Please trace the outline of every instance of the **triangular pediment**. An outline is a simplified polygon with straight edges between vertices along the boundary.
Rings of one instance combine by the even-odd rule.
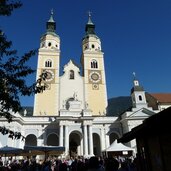
[[[144,117],[148,117],[156,113],[146,108],[142,108],[140,109],[135,111],[129,112],[127,114],[127,118],[135,118]]]

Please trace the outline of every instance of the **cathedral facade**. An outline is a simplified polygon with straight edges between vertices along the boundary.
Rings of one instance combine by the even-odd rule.
[[[167,96],[167,99],[165,103],[156,103],[160,101],[155,95],[147,94],[140,85],[138,80],[134,77],[133,86],[130,98],[131,104],[130,108],[123,111],[116,115],[108,114],[108,109],[109,107],[106,88],[104,56],[101,45],[101,41],[95,32],[95,26],[91,19],[90,14],[85,29],[85,34],[82,39],[81,70],[71,59],[63,68],[63,74],[60,74],[60,38],[56,31],[56,24],[53,18],[53,14],[51,14],[46,26],[46,32],[42,36],[40,40],[40,46],[38,54],[37,79],[45,71],[47,75],[44,81],[46,88],[42,93],[35,94],[34,106],[34,110],[30,110],[29,108],[24,108],[21,112],[14,114],[14,121],[10,124],[5,122],[5,118],[0,118],[0,122],[6,127],[22,133],[25,137],[25,141],[8,138],[8,135],[0,135],[0,146],[8,145],[22,148],[25,145],[29,145],[40,146],[44,145],[61,146],[65,146],[65,151],[64,156],[84,156],[101,155],[103,151],[109,147],[115,139],[119,138],[125,133],[129,131],[134,127],[142,123],[143,120],[156,113],[162,108],[167,107],[171,105],[171,95],[167,94],[157,95],[161,97]],[[129,145],[134,148],[137,146],[133,140]],[[116,108],[117,106],[110,104],[110,108]]]

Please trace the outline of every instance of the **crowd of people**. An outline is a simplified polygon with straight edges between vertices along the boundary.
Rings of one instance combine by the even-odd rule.
[[[122,160],[118,158],[112,157],[105,158],[93,156],[94,157],[86,158],[80,157],[73,159],[74,158],[64,159],[50,158],[43,162],[41,160],[37,161],[36,160],[35,158],[30,159],[28,158],[24,160],[6,160],[4,163],[1,159],[0,162],[0,171],[137,171],[136,168],[136,160],[127,159],[122,159]]]

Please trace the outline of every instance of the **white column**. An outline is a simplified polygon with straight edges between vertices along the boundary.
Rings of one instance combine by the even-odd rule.
[[[101,151],[105,150],[105,143],[104,139],[105,141],[104,128],[102,126],[101,131],[101,139],[100,137],[101,141]]]
[[[60,134],[59,132],[60,135],[59,146],[63,146],[63,125],[60,125]]]
[[[91,156],[95,155],[93,153],[93,140],[92,129],[92,125],[89,125],[89,147],[90,151],[89,152]]]
[[[68,130],[68,126],[65,126],[65,154],[67,155],[69,152],[69,139]]]
[[[47,145],[47,141],[46,132],[44,128],[43,133],[43,145]]]
[[[19,148],[24,148],[25,143],[25,139],[23,142],[21,139],[20,143]],[[25,130],[21,130],[21,133],[24,137],[25,133]]]
[[[80,150],[81,156],[83,156],[83,146],[84,148],[83,142],[83,138],[81,138],[80,144],[81,148],[81,152]]]
[[[44,145],[44,139],[43,138],[39,139],[41,138],[37,138],[37,146],[41,146]],[[43,134],[43,130],[42,129],[38,129],[38,137],[42,137],[40,136]]]
[[[105,132],[106,143],[106,147],[107,149],[110,145],[109,139],[109,135],[107,134],[108,130],[106,127]]]
[[[87,125],[82,126],[84,127],[84,155],[88,155],[88,150],[87,137]]]

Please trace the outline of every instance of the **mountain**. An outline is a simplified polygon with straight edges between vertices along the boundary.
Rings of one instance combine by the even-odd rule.
[[[119,115],[127,110],[128,110],[132,107],[132,103],[131,98],[130,96],[119,96],[121,97],[116,97],[108,99],[107,115],[108,116],[119,116]]]

